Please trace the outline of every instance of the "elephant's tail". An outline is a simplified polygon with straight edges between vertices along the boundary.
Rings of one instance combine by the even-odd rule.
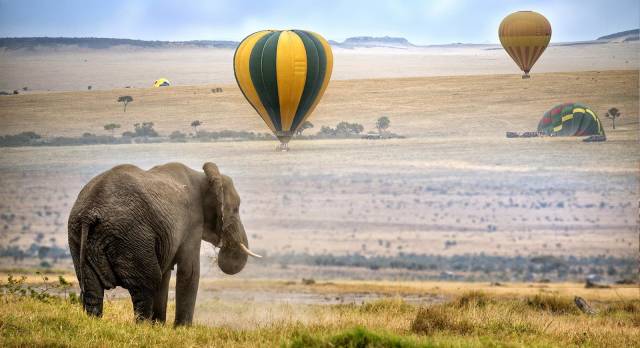
[[[79,261],[80,279],[80,286],[82,293],[85,290],[84,283],[85,278],[84,273],[85,260],[86,248],[86,244],[88,233],[90,228],[90,224],[83,222],[81,225],[80,253]]]

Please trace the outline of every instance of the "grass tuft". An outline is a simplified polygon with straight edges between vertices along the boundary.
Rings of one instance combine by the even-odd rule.
[[[473,329],[472,324],[464,317],[449,308],[451,306],[441,305],[432,305],[434,306],[424,307],[419,310],[415,318],[411,324],[411,329],[414,333],[430,335],[440,331],[445,331],[457,334],[469,334]]]
[[[455,299],[453,303],[456,307],[460,308],[471,307],[484,307],[493,300],[485,293],[481,291],[473,290],[464,293]]]
[[[580,314],[579,310],[575,304],[570,298],[553,295],[538,294],[526,298],[525,302],[527,306],[533,309],[543,311],[547,311],[556,314]]]
[[[308,333],[298,333],[292,340],[289,346],[291,348],[327,348],[331,347],[358,348],[362,347],[375,348],[389,347],[390,348],[403,348],[426,347],[426,344],[420,344],[408,338],[384,332],[382,333],[377,333],[361,327],[356,327],[325,338],[315,336]]]
[[[400,314],[409,312],[414,310],[413,306],[407,303],[401,298],[393,298],[389,299],[382,299],[369,302],[362,304],[359,308],[360,311],[364,313],[395,313]]]

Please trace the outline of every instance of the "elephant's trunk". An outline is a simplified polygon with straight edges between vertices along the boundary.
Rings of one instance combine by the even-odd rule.
[[[244,227],[239,219],[230,223],[228,227],[224,229],[226,238],[224,238],[218,257],[218,265],[223,272],[230,275],[236,274],[242,270],[246,264],[248,256],[261,257],[261,256],[254,253],[248,248],[248,239]]]

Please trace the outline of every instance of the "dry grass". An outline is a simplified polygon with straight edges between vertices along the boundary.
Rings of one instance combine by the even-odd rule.
[[[411,326],[412,331],[423,334],[433,335],[444,332],[456,335],[494,335],[518,342],[533,346],[548,343],[555,345],[604,346],[634,346],[639,343],[640,335],[637,329],[637,318],[640,313],[636,311],[619,310],[619,304],[600,304],[609,313],[592,316],[580,314],[570,298],[566,297],[548,295],[510,299],[500,299],[474,293],[460,296],[455,302],[420,308]],[[635,308],[638,299],[625,302],[625,309]]]
[[[482,252],[499,255],[529,255],[534,254],[631,256],[637,254],[636,229],[638,135],[638,70],[619,71],[540,74],[525,82],[517,75],[472,76],[334,81],[312,119],[317,128],[346,120],[363,123],[370,130],[376,118],[386,113],[391,119],[391,130],[411,137],[386,141],[342,140],[294,141],[289,154],[275,153],[273,142],[232,142],[3,149],[0,158],[0,200],[6,202],[1,212],[17,214],[0,237],[0,245],[12,244],[28,248],[38,232],[57,239],[58,246],[66,245],[65,220],[79,190],[92,176],[122,162],[146,167],[177,160],[197,169],[206,161],[215,161],[224,173],[233,177],[243,201],[241,213],[252,244],[268,253],[308,252],[341,254],[359,252],[367,256],[405,253],[453,255]],[[154,121],[162,134],[177,129],[189,132],[192,119],[201,119],[208,130],[230,129],[267,130],[236,88],[226,88],[224,93],[211,93],[207,86],[189,86],[164,89],[127,89],[103,91],[27,94],[0,98],[0,123],[7,134],[29,129],[48,134],[80,134],[86,131],[100,133],[105,122],[118,122],[126,128],[136,121]],[[615,133],[603,119],[609,140],[601,144],[585,144],[576,139],[505,139],[504,131],[534,129],[542,113],[554,104],[568,100],[583,101],[601,114],[613,105],[623,113]],[[132,94],[135,99],[126,114],[115,100],[122,93]],[[444,248],[446,241],[457,241],[454,247]],[[54,215],[39,215],[48,207]],[[285,278],[285,270],[271,277]],[[489,234],[488,225],[499,227]]]
[[[0,310],[0,342],[4,346],[49,346],[54,345],[73,346],[181,346],[270,347],[280,345],[323,347],[353,347],[358,342],[367,342],[369,347],[384,346],[409,347],[462,345],[467,346],[523,345],[530,346],[635,346],[640,344],[638,301],[609,302],[596,304],[599,314],[592,316],[571,312],[558,313],[543,307],[532,307],[527,304],[531,299],[526,297],[502,298],[478,292],[462,295],[450,302],[422,307],[411,306],[399,299],[377,301],[363,305],[301,306],[270,304],[213,302],[207,304],[208,316],[217,318],[212,322],[197,320],[198,324],[192,327],[174,330],[168,325],[134,324],[129,301],[113,300],[106,303],[104,319],[87,318],[78,306],[61,301],[41,302],[30,299],[2,296]],[[546,297],[540,301],[556,303],[567,299]],[[260,312],[264,316],[254,317],[255,312]]]
[[[326,294],[370,293],[393,297],[398,296],[423,295],[442,295],[447,297],[473,300],[470,296],[476,293],[480,296],[489,295],[493,297],[510,298],[521,296],[533,296],[541,294],[571,298],[576,295],[591,301],[604,301],[629,300],[637,298],[640,291],[637,285],[619,285],[604,289],[586,289],[582,283],[502,283],[500,287],[488,283],[433,281],[352,281],[346,280],[318,282],[314,285],[308,286],[287,281],[267,280],[205,279],[201,281],[200,288],[205,290],[212,289],[219,291],[230,291],[240,288],[249,291],[257,291],[287,293],[309,292]]]
[[[234,82],[232,62],[234,51],[230,49],[137,49],[124,46],[110,49],[81,49],[70,47],[58,47],[54,49],[38,48],[34,50],[4,50],[0,62],[0,89],[9,91],[27,86],[32,90],[86,90],[88,85],[101,90],[126,87],[148,87],[159,77],[168,77],[174,85],[219,84],[230,84]],[[373,78],[494,74],[519,74],[518,68],[499,45],[479,46],[453,45],[448,47],[436,47],[400,49],[373,48],[345,49],[333,48],[335,63],[332,77],[337,80]],[[533,75],[544,72],[623,69],[638,68],[637,42],[611,44],[554,46],[548,47],[543,56],[536,64]]]
[[[323,125],[335,126],[340,121],[359,122],[369,130],[373,129],[377,118],[385,114],[391,118],[391,130],[411,137],[440,136],[445,134],[451,139],[457,137],[487,135],[503,137],[506,130],[534,130],[541,115],[555,105],[567,101],[586,103],[602,116],[611,106],[616,106],[624,116],[619,119],[619,133],[623,130],[632,131],[638,121],[638,70],[538,74],[529,81],[524,81],[517,75],[462,76],[332,81],[311,120],[317,127],[310,131],[317,131]],[[226,129],[268,132],[262,121],[243,97],[236,85],[224,85],[224,93],[211,93],[212,85],[157,88],[118,89],[99,91],[45,93],[19,95],[0,98],[0,122],[4,133],[12,134],[23,131],[34,131],[48,136],[61,135],[78,136],[85,132],[108,134],[103,128],[104,124],[114,122],[122,125],[121,132],[130,129],[135,122],[152,121],[160,133],[167,135],[175,130],[191,133],[190,122],[197,119],[204,122],[203,128],[211,131]],[[135,98],[124,113],[116,99],[123,94]],[[479,127],[475,120],[484,120],[484,126]]]

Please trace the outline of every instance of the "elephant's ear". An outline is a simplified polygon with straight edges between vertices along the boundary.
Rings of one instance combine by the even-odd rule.
[[[222,177],[216,164],[208,162],[203,165],[203,169],[208,181],[210,187],[210,191],[214,196],[214,204],[216,212],[217,217],[216,226],[216,231],[221,231],[224,224],[224,197],[223,188]]]

